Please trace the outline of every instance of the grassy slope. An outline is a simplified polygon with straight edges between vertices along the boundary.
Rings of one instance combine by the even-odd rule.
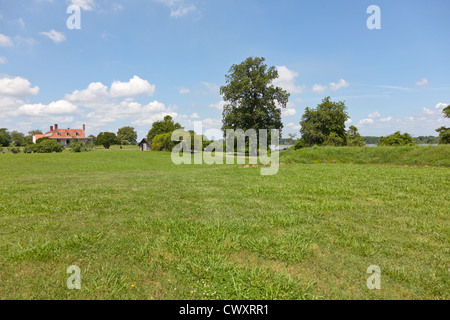
[[[278,176],[261,177],[259,168],[240,168],[236,166],[173,166],[167,153],[139,153],[127,149],[80,154],[24,155],[0,154],[0,298],[67,299],[295,299],[320,297],[329,299],[352,298],[360,299],[413,298],[449,299],[449,278],[449,191],[450,172],[448,168],[437,168],[334,164],[281,166]],[[373,264],[380,265],[382,273],[382,291],[371,291],[366,288],[367,267]],[[79,265],[82,271],[82,291],[71,291],[66,288],[67,266]]]
[[[443,166],[450,167],[450,145],[443,145],[441,146],[427,146],[405,147],[390,147],[358,148],[342,147],[338,148],[334,147],[319,147],[307,148],[296,151],[294,150],[287,150],[280,153],[280,161],[283,163],[325,163],[329,162],[334,163],[376,164],[416,165],[421,166]]]

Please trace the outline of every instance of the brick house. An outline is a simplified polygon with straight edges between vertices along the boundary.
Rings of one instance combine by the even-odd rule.
[[[92,143],[94,138],[85,136],[85,125],[83,125],[83,129],[59,129],[56,123],[55,126],[51,126],[49,131],[44,134],[37,134],[33,135],[33,144],[39,139],[47,137],[53,140],[55,140],[60,144],[64,146],[69,146],[72,140],[77,140],[85,144]]]

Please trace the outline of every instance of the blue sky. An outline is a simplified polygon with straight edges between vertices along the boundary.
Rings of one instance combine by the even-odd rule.
[[[61,128],[79,128],[86,122],[88,134],[110,131],[115,132],[122,126],[131,125],[137,129],[140,138],[144,137],[154,122],[169,114],[188,129],[192,129],[194,121],[203,121],[204,128],[221,128],[221,108],[223,103],[218,90],[225,82],[225,76],[232,64],[239,63],[249,56],[265,57],[267,64],[278,67],[280,77],[275,83],[291,93],[290,103],[283,113],[284,135],[298,132],[300,119],[306,107],[316,107],[324,97],[331,96],[333,100],[345,100],[352,124],[357,126],[363,135],[387,135],[399,130],[416,135],[437,135],[434,129],[450,123],[442,117],[441,109],[450,103],[450,18],[450,0],[417,1],[353,0],[239,0],[0,0],[0,127],[26,132],[32,129],[48,130],[48,126],[58,123]],[[66,23],[70,15],[65,12],[71,3],[81,7],[81,30],[68,30]],[[378,5],[381,11],[381,30],[369,30],[365,24],[370,15],[366,12],[369,5]]]

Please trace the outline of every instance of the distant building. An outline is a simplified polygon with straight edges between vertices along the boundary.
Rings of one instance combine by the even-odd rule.
[[[150,151],[151,149],[151,145],[149,141],[148,141],[145,137],[139,144],[140,151]]]
[[[39,139],[44,138],[48,138],[56,141],[60,144],[64,146],[69,146],[72,140],[77,140],[85,144],[92,143],[94,138],[85,136],[85,125],[83,125],[83,129],[59,129],[56,123],[55,126],[51,126],[49,131],[44,134],[37,134],[33,135],[33,143],[35,144]]]

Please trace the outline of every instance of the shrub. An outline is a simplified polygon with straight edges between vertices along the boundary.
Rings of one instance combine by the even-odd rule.
[[[416,144],[413,139],[411,135],[407,133],[401,134],[399,131],[395,133],[386,137],[381,137],[378,144],[380,146],[415,146]]]
[[[24,148],[23,152],[26,154],[30,154],[33,153],[33,145],[26,145]]]
[[[36,153],[52,153],[54,152],[59,153],[63,151],[65,147],[61,145],[57,142],[53,140],[49,139],[48,140],[44,140],[32,146],[33,152]]]
[[[76,153],[85,152],[89,152],[93,150],[94,148],[95,147],[91,144],[85,144],[75,139],[71,141],[70,146],[70,151]]]
[[[20,153],[21,150],[14,145],[8,148],[8,150],[14,154],[16,154]]]
[[[152,151],[172,151],[172,149],[180,142],[172,141],[171,136],[172,138],[172,133],[164,133],[166,134],[161,134],[154,137],[153,140],[152,145],[151,147]]]

